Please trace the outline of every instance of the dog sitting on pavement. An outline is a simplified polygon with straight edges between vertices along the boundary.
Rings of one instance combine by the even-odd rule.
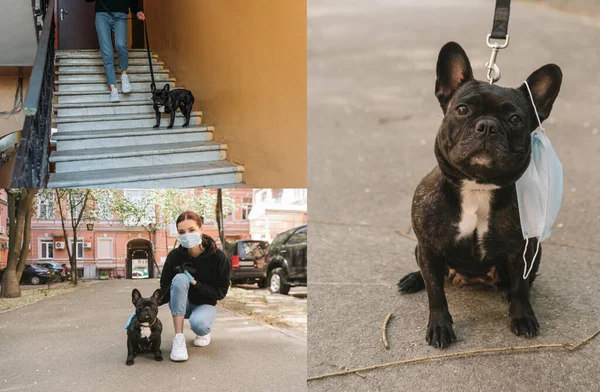
[[[135,306],[135,313],[130,319],[127,326],[127,343],[128,353],[126,363],[129,366],[134,364],[134,359],[137,353],[148,352],[153,352],[155,361],[162,361],[163,357],[160,349],[161,341],[162,325],[157,316],[161,292],[160,288],[156,290],[150,298],[142,298],[141,294],[137,289],[133,289],[132,294],[132,301]]]

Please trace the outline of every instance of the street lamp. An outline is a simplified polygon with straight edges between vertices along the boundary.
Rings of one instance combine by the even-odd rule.
[[[87,226],[87,230],[89,231],[93,231],[94,225],[93,223],[87,223],[86,226]]]

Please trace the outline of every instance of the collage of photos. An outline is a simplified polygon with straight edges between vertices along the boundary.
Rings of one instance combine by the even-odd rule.
[[[599,0],[4,0],[0,4],[0,392],[53,391],[384,392],[523,391],[600,392],[600,185],[600,51],[596,40],[600,26]]]

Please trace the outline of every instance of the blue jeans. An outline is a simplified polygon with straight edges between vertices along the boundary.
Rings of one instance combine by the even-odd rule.
[[[178,316],[185,315],[185,318],[189,320],[192,331],[197,335],[204,336],[210,333],[213,323],[216,317],[216,307],[211,305],[197,305],[189,303],[188,295],[190,284],[189,280],[182,272],[175,275],[171,283],[170,292],[170,300],[169,305],[172,315]]]
[[[111,35],[112,30],[115,34],[115,42],[119,58],[119,66],[122,72],[128,70],[128,52],[127,41],[128,29],[127,14],[119,12],[113,12],[114,17],[106,12],[98,12],[96,15],[95,23],[104,66],[104,70],[106,75],[108,84],[112,84],[116,85],[116,81],[114,59]]]

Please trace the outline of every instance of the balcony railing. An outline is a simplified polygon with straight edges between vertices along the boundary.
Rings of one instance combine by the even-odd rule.
[[[49,147],[51,132],[51,119],[54,84],[54,39],[55,35],[54,8],[55,0],[41,0],[41,5],[43,17],[43,27],[40,36],[27,94],[24,104],[24,112],[26,116],[11,182],[11,188],[35,188],[46,187],[49,162]]]

